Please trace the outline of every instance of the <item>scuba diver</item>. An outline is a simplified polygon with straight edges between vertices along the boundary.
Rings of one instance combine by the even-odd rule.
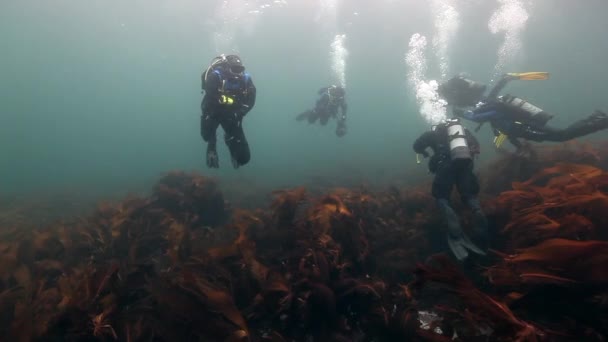
[[[206,161],[208,168],[219,168],[219,160],[216,148],[216,130],[220,124],[224,131],[225,142],[230,152],[234,169],[246,164],[250,159],[250,149],[243,130],[242,121],[245,115],[254,107],[256,98],[256,89],[249,74],[245,70],[240,58],[235,55],[221,55],[212,60],[211,64],[201,76],[203,89],[205,94],[201,104],[201,136],[207,144]]]
[[[485,249],[487,242],[487,221],[477,196],[479,192],[479,185],[477,177],[473,172],[473,158],[480,153],[479,143],[473,135],[461,125],[458,118],[453,118],[434,126],[431,130],[424,133],[414,142],[413,148],[416,153],[425,157],[429,156],[425,149],[429,148],[434,152],[428,163],[429,171],[435,175],[432,185],[432,194],[435,199],[448,228],[447,239],[449,247],[456,258],[461,261],[467,258],[470,251],[477,254],[485,255],[484,251],[473,243],[463,231],[460,225],[460,219],[450,205],[449,200],[453,187],[456,186],[462,201],[473,211],[474,233],[483,243]]]
[[[453,78],[439,86],[439,93],[450,105],[454,106],[454,114],[480,124],[476,131],[486,122],[490,122],[495,135],[495,144],[498,148],[507,138],[520,152],[522,145],[518,138],[538,142],[547,141],[562,142],[583,136],[608,128],[608,115],[598,110],[594,111],[589,117],[580,120],[563,129],[559,129],[546,124],[553,116],[542,109],[520,98],[510,95],[498,96],[499,92],[512,80],[544,80],[548,78],[548,73],[542,72],[532,72],[528,73],[506,73],[493,88],[488,95],[484,97],[486,86],[460,75]],[[471,110],[465,110],[456,107],[475,107]]]
[[[314,109],[306,111],[296,116],[296,120],[301,121],[307,119],[310,124],[315,123],[318,119],[322,125],[326,125],[331,116],[337,119],[336,136],[341,137],[346,134],[346,121],[347,105],[345,101],[345,91],[343,87],[332,85],[331,86],[322,88],[317,93],[321,96],[317,101]],[[338,117],[338,109],[341,108],[341,115]]]

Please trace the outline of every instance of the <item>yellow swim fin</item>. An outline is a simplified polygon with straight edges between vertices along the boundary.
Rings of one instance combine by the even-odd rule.
[[[494,138],[494,144],[496,148],[500,148],[500,147],[504,142],[507,138],[508,136],[501,132],[499,135]]]
[[[524,73],[508,73],[507,75],[519,80],[546,80],[550,77],[548,72],[526,72]]]

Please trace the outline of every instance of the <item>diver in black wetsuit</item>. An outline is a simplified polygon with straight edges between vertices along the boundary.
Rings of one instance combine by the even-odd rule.
[[[328,121],[331,117],[337,118],[336,136],[343,137],[346,133],[346,121],[347,105],[345,99],[345,92],[344,88],[334,85],[323,88],[318,91],[320,97],[317,101],[314,109],[303,112],[296,117],[297,122],[307,119],[309,123],[315,123],[318,119],[322,125],[326,125]],[[340,116],[338,112],[339,108],[342,111]]]
[[[208,143],[206,157],[208,168],[219,168],[219,160],[216,148],[216,130],[220,124],[225,132],[225,142],[230,151],[234,168],[247,164],[250,159],[250,149],[243,130],[242,121],[245,115],[254,107],[256,98],[256,89],[249,74],[247,73],[239,57],[235,55],[222,55],[213,59],[211,64],[202,75],[202,88],[206,92],[201,104],[201,135],[204,141]]]
[[[474,231],[477,238],[483,242],[485,249],[487,242],[487,221],[477,196],[479,192],[479,184],[477,178],[473,172],[473,159],[480,151],[479,143],[472,134],[461,126],[458,119],[449,119],[421,135],[413,144],[414,151],[428,158],[427,148],[432,148],[433,154],[429,162],[429,171],[436,174],[432,185],[432,194],[436,201],[447,224],[448,232],[447,236],[448,244],[453,253],[458,260],[465,260],[468,256],[468,250],[485,256],[485,252],[470,241],[466,234],[462,231],[459,218],[449,204],[449,200],[453,187],[456,186],[462,201],[472,210],[474,219]]]
[[[588,117],[580,120],[563,129],[558,129],[546,124],[554,116],[541,109],[519,98],[510,95],[498,96],[499,92],[506,86],[509,81],[518,79],[527,80],[539,80],[548,77],[546,73],[529,73],[515,74],[504,74],[487,96],[483,96],[486,86],[461,76],[454,77],[439,87],[439,94],[451,105],[455,107],[476,107],[471,110],[464,110],[460,108],[454,108],[454,114],[481,124],[489,121],[496,137],[496,146],[499,147],[506,138],[519,150],[523,146],[518,138],[539,142],[546,141],[563,142],[608,128],[608,115],[597,110]]]

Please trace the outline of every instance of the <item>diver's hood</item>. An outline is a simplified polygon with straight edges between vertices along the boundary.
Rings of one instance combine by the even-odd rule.
[[[210,68],[221,68],[233,74],[242,74],[245,69],[239,56],[235,55],[225,55],[221,54],[223,55],[218,56],[213,59],[211,63]]]
[[[473,106],[479,102],[482,98],[487,86],[481,83],[476,82],[464,77],[457,76],[440,85],[438,91],[440,96],[446,100],[448,104],[461,107]]]
[[[345,93],[345,90],[341,87],[333,87],[329,89],[330,94],[335,97],[340,98],[344,97]]]

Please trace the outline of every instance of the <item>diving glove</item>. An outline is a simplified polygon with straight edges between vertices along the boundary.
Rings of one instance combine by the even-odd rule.
[[[208,146],[206,157],[206,162],[208,167],[211,168],[219,168],[219,159],[216,151],[215,148],[209,148]]]

